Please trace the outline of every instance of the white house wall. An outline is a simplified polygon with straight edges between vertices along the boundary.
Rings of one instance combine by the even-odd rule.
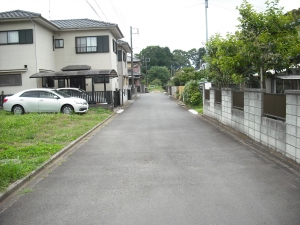
[[[0,45],[0,70],[11,70],[24,69],[24,65],[27,65],[27,71],[21,72],[22,80],[22,86],[16,86],[0,87],[0,92],[2,91],[6,94],[13,94],[25,89],[40,87],[42,87],[42,78],[28,78],[33,74],[42,70],[60,71],[64,67],[70,65],[89,65],[93,69],[113,69],[118,72],[118,64],[117,55],[113,51],[113,40],[117,41],[110,32],[111,31],[96,29],[98,30],[72,31],[53,31],[35,22],[36,26],[30,21],[24,21],[22,22],[10,22],[1,24],[0,31],[18,30],[29,29],[33,29],[33,44],[20,44]],[[88,53],[76,54],[76,42],[75,37],[92,36],[98,36],[102,35],[109,35],[109,53]],[[110,79],[110,83],[106,85],[106,89],[109,90],[121,89],[120,82],[121,78],[121,74],[118,73],[119,77]],[[64,39],[64,48],[53,48],[53,35],[55,39]],[[86,91],[92,91],[92,79],[86,79]],[[95,84],[95,91],[104,91],[104,84],[97,84]],[[55,87],[58,87],[58,81],[55,81]],[[12,72],[9,74],[16,74],[16,72]]]
[[[117,55],[113,52],[112,35],[109,31],[94,30],[90,31],[67,31],[59,32],[55,33],[55,39],[64,39],[64,48],[55,48],[55,54],[56,66],[55,70],[58,71],[64,67],[70,65],[89,65],[93,69],[113,69],[117,71]],[[94,36],[98,36],[101,35],[109,35],[109,53],[85,53],[77,54],[75,49],[76,45],[75,37]],[[110,83],[106,85],[106,90],[114,90],[120,86],[116,85],[116,78],[110,80]],[[92,79],[86,79],[86,91],[92,91]],[[95,91],[104,91],[104,84],[95,84]]]
[[[22,86],[14,86],[0,87],[0,92],[4,91],[4,94],[13,94],[25,89],[33,88],[37,87],[35,79],[31,79],[28,77],[36,72],[35,42],[36,42],[34,35],[34,27],[33,23],[29,21],[30,22],[22,22],[1,24],[0,31],[20,30],[27,29],[33,29],[33,44],[20,44],[0,45],[0,70],[9,70],[24,69],[24,65],[27,65],[27,72],[21,72],[22,82]],[[20,74],[20,72],[11,72],[10,74]],[[4,74],[8,74],[10,73],[2,73]]]

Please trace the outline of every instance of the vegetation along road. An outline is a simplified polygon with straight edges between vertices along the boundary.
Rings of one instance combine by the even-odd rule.
[[[238,224],[268,224],[272,225],[287,224],[300,224],[300,181],[298,175],[260,154],[251,147],[245,145],[208,123],[199,116],[193,114],[162,93],[150,93],[141,95],[122,113],[117,115],[105,126],[79,145],[63,160],[48,173],[44,173],[32,180],[19,195],[14,196],[0,205],[0,225],[37,224],[108,224],[114,225],[123,224]]]

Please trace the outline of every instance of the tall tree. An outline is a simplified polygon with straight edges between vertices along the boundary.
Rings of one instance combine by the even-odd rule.
[[[261,89],[263,86],[263,78],[267,70],[274,69],[277,71],[290,67],[293,58],[295,53],[293,50],[295,46],[299,46],[299,38],[293,18],[291,14],[284,15],[282,11],[283,9],[278,7],[278,0],[271,1],[266,1],[267,10],[263,12],[256,12],[251,4],[244,0],[241,6],[237,8],[241,16],[239,18],[240,25],[238,26],[240,31],[240,38],[244,43],[244,54],[252,63],[256,70],[260,72],[261,78]]]
[[[164,66],[168,68],[170,67],[173,61],[173,55],[168,47],[153,46],[149,46],[144,49],[138,54],[136,54],[136,57],[142,60],[145,58],[149,58],[150,60],[151,61],[147,63],[147,68],[149,69],[153,66],[159,66],[164,67]],[[145,67],[143,71],[144,73],[145,71]]]
[[[200,63],[201,63],[205,62],[203,60],[203,56],[205,55],[206,51],[204,47],[198,49],[194,48],[192,49],[187,52],[187,57],[191,62],[191,64],[196,68],[194,69],[199,69],[200,67]]]
[[[191,64],[189,60],[187,52],[186,52],[182,50],[177,49],[173,51],[173,62],[172,64],[177,70],[185,67],[190,67],[191,65]]]
[[[149,83],[157,79],[161,81],[162,82],[162,86],[166,86],[166,85],[170,78],[170,72],[167,67],[156,66],[152,66],[148,71],[149,81]]]

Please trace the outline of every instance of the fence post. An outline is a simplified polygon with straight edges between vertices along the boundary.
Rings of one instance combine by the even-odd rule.
[[[263,115],[263,105],[265,89],[245,89],[244,98],[244,133],[256,141],[261,142],[266,145],[268,145],[268,138],[267,133],[261,132],[261,119]]]
[[[215,88],[210,88],[210,99],[209,106],[210,104],[209,109],[210,107],[209,116],[210,116],[214,118],[216,118],[215,111]]]
[[[221,122],[227,125],[232,125],[232,89],[230,88],[222,88],[221,91],[222,94],[221,99],[221,105],[222,109],[221,118]]]
[[[299,163],[300,163],[300,91],[298,90],[287,90],[286,92],[285,90],[286,98],[286,156],[295,160]]]

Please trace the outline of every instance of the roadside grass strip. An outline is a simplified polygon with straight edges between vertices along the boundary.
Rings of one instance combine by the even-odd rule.
[[[85,115],[78,114],[66,115],[59,113],[49,113],[45,114],[41,113],[31,113],[17,116],[7,112],[0,110],[0,168],[0,194],[11,184],[29,174],[66,146],[109,117],[113,113],[110,111],[99,107],[97,108],[91,108]]]

